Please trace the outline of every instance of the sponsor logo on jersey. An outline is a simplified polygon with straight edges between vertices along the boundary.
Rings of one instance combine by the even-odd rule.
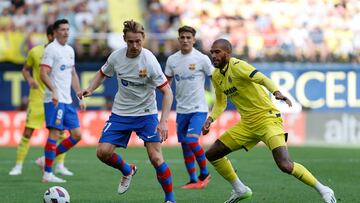
[[[226,94],[228,96],[232,96],[236,93],[237,89],[235,86],[232,87],[226,90],[224,90],[224,94]]]
[[[181,76],[177,74],[176,73],[175,78],[176,81],[185,80],[193,81],[195,78],[195,76],[193,75],[185,76]]]
[[[61,119],[56,119],[55,123],[56,125],[60,125],[61,123]]]
[[[128,81],[127,80],[121,79],[121,82],[123,86],[128,86]]]
[[[145,68],[141,69],[139,71],[139,77],[143,78],[147,76],[147,69]]]
[[[69,65],[62,64],[60,67],[60,70],[63,71],[67,69],[69,69],[73,66]]]
[[[195,70],[196,66],[196,64],[189,64],[189,70]]]
[[[133,82],[123,79],[121,79],[121,84],[124,86],[144,86],[147,84],[143,83],[137,83]]]

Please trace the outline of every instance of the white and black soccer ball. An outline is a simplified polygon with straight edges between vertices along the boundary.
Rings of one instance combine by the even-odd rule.
[[[53,186],[45,191],[43,198],[43,202],[46,203],[70,203],[70,196],[66,189],[60,186]]]

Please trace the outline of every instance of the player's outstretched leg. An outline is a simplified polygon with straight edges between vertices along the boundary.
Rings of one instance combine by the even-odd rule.
[[[136,174],[137,170],[137,167],[133,165],[131,165],[131,169],[132,169],[130,174],[125,176],[126,175],[123,175],[120,181],[118,188],[118,193],[121,194],[125,193],[128,189],[132,180],[132,177]]]
[[[298,163],[294,162],[291,161],[288,151],[286,147],[287,146],[281,146],[272,150],[272,153],[275,161],[279,168],[284,172],[292,175],[302,182],[316,189],[321,195],[324,201],[328,203],[335,203],[336,199],[333,190],[331,189],[327,186],[325,186],[318,181],[304,166]]]
[[[132,180],[132,178],[136,173],[137,169],[135,166],[128,163],[124,161],[122,157],[118,154],[113,152],[115,151],[116,146],[110,143],[104,142],[102,142],[98,144],[97,149],[97,155],[98,159],[102,161],[104,163],[114,168],[119,170],[122,174],[123,175],[120,181],[117,192],[121,194],[125,193],[128,189]]]
[[[291,173],[292,175],[304,183],[314,188],[319,192],[323,199],[325,203],[337,203],[333,190],[327,186],[324,185],[317,180],[305,167],[298,163],[294,162],[293,163],[293,169]]]
[[[230,161],[226,158],[228,157],[223,157],[212,162],[209,158],[210,163],[214,166],[217,172],[226,180],[231,184],[233,188],[232,193],[230,197],[225,203],[230,203],[237,202],[241,200],[251,198],[252,196],[252,190],[247,186],[243,184],[235,172]]]
[[[231,151],[228,147],[223,144],[221,140],[216,140],[214,144],[206,151],[206,157],[220,175],[232,185],[233,189],[232,195],[230,197],[226,202],[230,203],[231,202],[235,202],[252,197],[252,193],[251,189],[247,186],[243,184],[237,175],[231,163],[227,158],[226,155],[230,153]]]

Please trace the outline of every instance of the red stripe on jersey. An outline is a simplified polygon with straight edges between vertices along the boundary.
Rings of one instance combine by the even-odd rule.
[[[43,66],[48,68],[51,69],[51,66],[50,66],[46,64],[40,64],[40,66]]]
[[[156,88],[162,89],[160,88],[164,87],[167,83],[168,85],[168,81],[166,81],[161,85]]]

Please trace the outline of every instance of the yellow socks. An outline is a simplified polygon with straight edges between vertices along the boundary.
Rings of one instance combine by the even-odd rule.
[[[227,157],[223,157],[223,158],[218,159],[214,161],[211,161],[211,163],[215,168],[217,172],[229,182],[232,183],[238,179],[238,177],[234,170],[230,161],[230,160],[227,159]]]
[[[22,137],[17,149],[16,162],[16,164],[22,164],[24,160],[27,155],[29,148],[30,144],[29,141],[30,139],[23,136]]]
[[[317,181],[317,179],[303,166],[302,165],[295,162],[294,163],[293,170],[291,174],[298,179],[304,183],[314,188]]]

